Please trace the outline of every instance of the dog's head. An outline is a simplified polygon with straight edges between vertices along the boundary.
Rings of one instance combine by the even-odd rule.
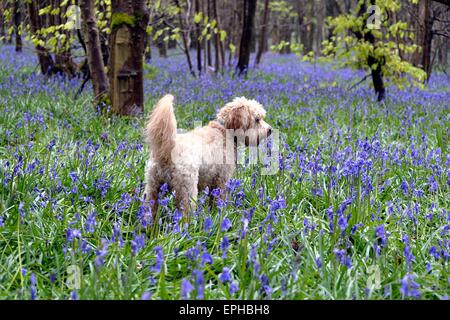
[[[240,97],[225,105],[218,113],[217,119],[224,124],[225,129],[234,131],[233,135],[240,142],[245,141],[245,146],[257,146],[261,141],[269,136],[272,132],[272,127],[264,121],[264,119],[266,112],[262,105],[256,101],[247,99],[244,97]]]

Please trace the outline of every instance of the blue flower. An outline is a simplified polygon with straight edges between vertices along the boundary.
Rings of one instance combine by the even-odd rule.
[[[228,218],[224,218],[221,225],[221,231],[224,232],[228,231],[232,226],[232,224],[230,220]]]
[[[223,283],[227,283],[232,281],[232,280],[229,268],[228,267],[224,267],[221,274],[219,276],[219,280]]]
[[[34,273],[32,272],[30,276],[30,290],[31,300],[36,300],[37,296],[36,294],[37,292],[36,288],[37,286],[36,278]]]
[[[400,291],[403,297],[407,297],[420,298],[421,294],[419,290],[419,286],[414,280],[414,275],[411,274],[407,274],[401,281],[401,286]]]
[[[96,221],[96,212],[94,211],[89,215],[87,216],[85,225],[85,229],[87,233],[92,233],[95,231]]]
[[[139,234],[141,235],[136,235],[131,241],[132,254],[135,255],[145,246],[145,235],[143,234]]]
[[[150,291],[146,291],[142,294],[141,299],[142,300],[150,300],[152,296],[152,293]]]
[[[156,254],[156,259],[155,264],[151,269],[152,272],[158,273],[160,272],[163,265],[164,260],[164,256],[162,247],[158,246],[153,249]]]
[[[181,286],[181,295],[182,299],[188,299],[190,294],[194,289],[194,288],[191,283],[187,280],[186,279],[182,279]]]

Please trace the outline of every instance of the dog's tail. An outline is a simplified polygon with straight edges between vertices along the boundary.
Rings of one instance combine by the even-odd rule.
[[[159,162],[166,162],[171,160],[171,155],[172,151],[175,146],[175,140],[177,128],[176,120],[173,108],[174,97],[169,94],[165,96],[157,103],[149,117],[145,130],[146,140],[149,146],[151,152],[155,160]]]

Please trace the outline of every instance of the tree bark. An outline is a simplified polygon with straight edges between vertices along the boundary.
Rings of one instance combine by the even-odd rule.
[[[39,44],[35,46],[37,52],[40,68],[42,73],[46,76],[51,75],[54,71],[54,63],[52,58],[50,54],[46,48]],[[40,34],[39,36],[39,32],[42,26],[41,21],[39,14],[39,7],[34,1],[30,1],[28,4],[31,33],[40,41],[45,41]]]
[[[193,69],[193,67],[190,55],[188,41],[187,42],[187,37],[184,31],[184,25],[182,15],[182,9],[180,5],[179,0],[175,0],[175,3],[179,11],[178,15],[181,32],[185,55],[186,55],[188,65],[190,73],[195,77],[195,73]]]
[[[255,64],[259,66],[260,60],[261,62],[262,54],[265,52],[267,44],[267,31],[269,19],[269,0],[265,0],[264,5],[262,28],[261,29],[260,41],[257,54],[256,57]]]
[[[423,27],[424,27],[423,33],[423,37],[421,42],[422,49],[421,64],[423,69],[427,75],[427,82],[431,74],[431,54],[433,34],[433,27],[434,19],[432,19],[430,12],[431,0],[422,0],[421,3],[424,7]]]
[[[201,37],[200,24],[196,22],[195,27],[196,31],[195,35],[196,39],[195,38],[197,53],[197,67],[199,75],[202,73],[202,46],[200,38]],[[200,9],[200,2],[199,0],[195,0],[195,13],[199,15]]]
[[[81,0],[80,4],[82,23],[83,35],[86,46],[87,58],[93,86],[94,96],[94,102],[96,106],[100,105],[102,102],[109,104],[107,100],[109,90],[108,79],[105,71],[105,67],[103,59],[96,16],[95,15],[95,0]]]
[[[141,0],[130,1],[128,0],[112,0],[112,7],[111,46],[111,60],[109,76],[110,81],[112,112],[123,115],[138,115],[143,113],[144,107],[144,87],[143,66],[145,47],[146,28],[148,24],[149,17],[145,1]]]
[[[14,17],[13,15],[14,21],[15,42],[15,51],[18,52],[22,52],[22,42],[21,31],[22,33],[21,26],[21,19],[22,19],[20,2],[17,0],[15,0],[13,9],[14,11]]]
[[[215,33],[215,71],[218,72],[224,65],[225,56],[222,42],[221,42],[219,33]],[[212,4],[213,6],[213,12],[214,18],[216,21],[216,27],[219,31],[221,30],[221,26],[218,13],[217,6],[217,1],[213,0]]]
[[[251,46],[251,42],[253,34],[253,26],[256,9],[257,0],[244,0],[244,17],[242,35],[240,44],[239,57],[237,68],[238,74],[241,75],[246,74],[248,70],[250,57]]]

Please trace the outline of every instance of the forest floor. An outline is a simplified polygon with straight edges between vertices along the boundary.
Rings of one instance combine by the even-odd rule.
[[[328,65],[304,63],[296,56],[266,55],[260,67],[251,71],[247,80],[234,78],[231,73],[191,78],[182,57],[156,58],[146,68],[146,115],[159,97],[169,92],[176,96],[176,111],[179,128],[190,129],[199,121],[206,124],[220,107],[234,97],[243,95],[260,101],[268,111],[266,121],[280,131],[279,171],[273,175],[261,175],[261,165],[241,165],[227,186],[228,198],[218,207],[208,208],[205,192],[201,194],[189,225],[185,225],[173,205],[173,196],[161,189],[162,217],[154,222],[142,206],[144,167],[149,154],[142,135],[145,118],[105,117],[93,109],[89,90],[74,100],[81,79],[68,80],[58,77],[48,80],[39,75],[33,52],[16,55],[12,47],[2,47],[0,53],[0,268],[0,299],[226,299],[442,299],[449,298],[450,286],[450,78],[444,74],[433,74],[427,89],[389,87],[385,104],[377,104],[367,83],[348,91],[348,87],[362,79],[363,73],[346,70],[334,70]]]

